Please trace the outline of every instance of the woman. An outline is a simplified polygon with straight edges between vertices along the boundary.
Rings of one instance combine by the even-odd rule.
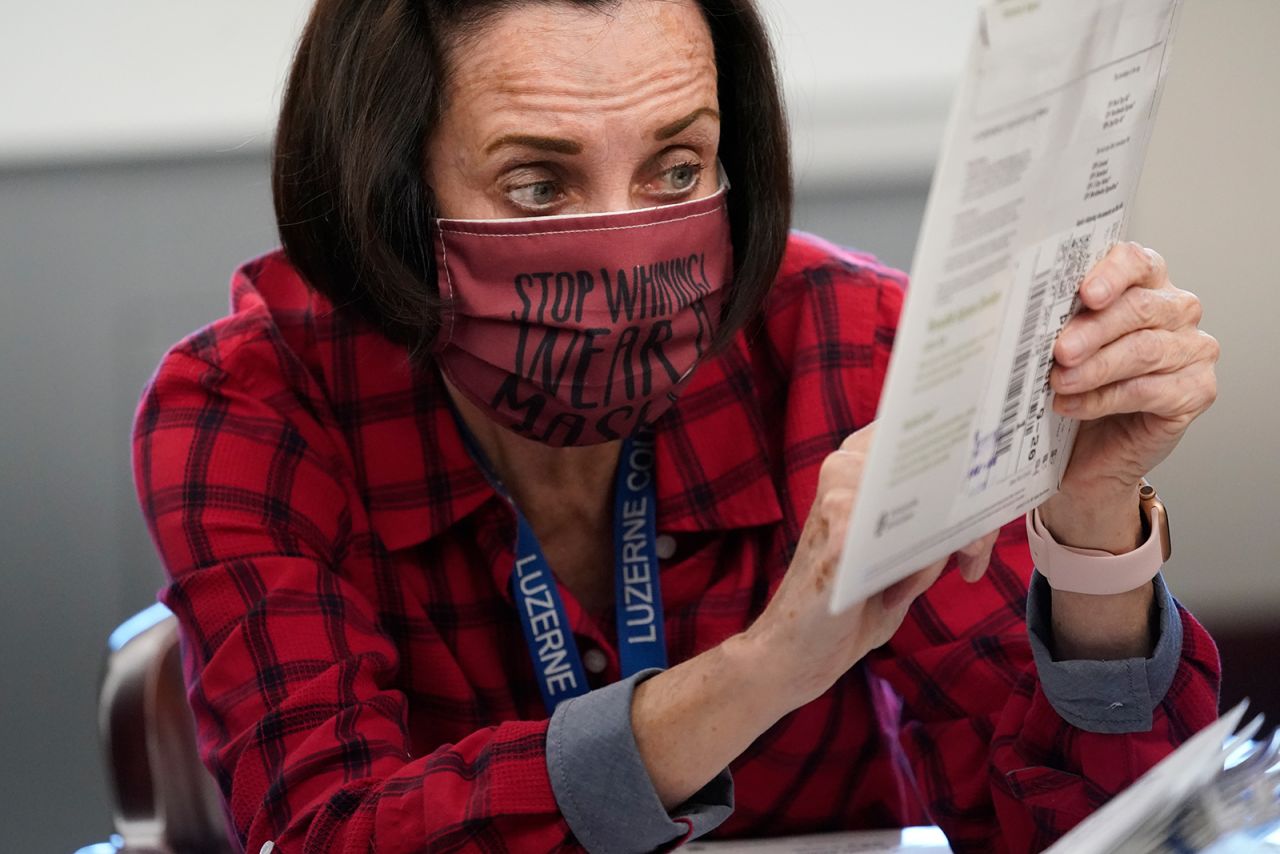
[[[787,229],[790,189],[784,122],[765,34],[749,0],[319,1],[301,39],[282,111],[273,174],[283,249],[246,264],[233,279],[233,312],[169,352],[147,391],[136,423],[135,462],[141,503],[172,581],[162,598],[178,614],[200,746],[245,848],[289,851],[545,850],[652,851],[713,830],[732,837],[939,822],[959,851],[1042,848],[1215,716],[1218,664],[1211,640],[1170,597],[1154,563],[1131,588],[1093,596],[1033,574],[1023,525],[1016,524],[835,617],[826,612],[833,570],[858,482],[901,300],[900,274]],[[1037,518],[1054,561],[1070,546],[1130,554],[1161,534],[1144,530],[1137,486],[1213,399],[1216,342],[1198,330],[1199,302],[1171,285],[1157,254],[1123,245],[1084,281],[1085,311],[1059,338],[1053,380],[1059,409],[1085,422],[1061,491]],[[1110,577],[1110,557],[1075,558],[1077,589]]]

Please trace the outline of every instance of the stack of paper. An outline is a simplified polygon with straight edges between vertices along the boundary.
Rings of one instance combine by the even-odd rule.
[[[1237,734],[1233,735],[1245,713],[1246,703],[1242,703],[1194,737],[1049,849],[1050,854],[1109,854],[1113,852],[1153,852],[1157,854],[1206,851],[1222,840],[1233,851],[1280,851],[1280,845],[1268,841],[1280,819],[1280,730],[1273,731],[1267,739],[1255,740],[1264,725],[1261,716],[1255,718]]]
[[[1049,849],[1048,854],[1269,854],[1280,854],[1280,730],[1273,731],[1268,738],[1258,738],[1264,722],[1258,716],[1236,734],[1247,704],[1243,703],[1189,740]],[[951,850],[939,828],[911,828],[901,831],[854,832],[762,840],[692,843],[684,850],[712,854],[946,854]]]

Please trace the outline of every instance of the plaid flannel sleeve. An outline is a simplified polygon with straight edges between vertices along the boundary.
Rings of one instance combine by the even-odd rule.
[[[1216,648],[1205,630],[1166,593],[1157,655],[1137,669],[1157,676],[1164,695],[1140,685],[1151,709],[1125,710],[1142,718],[1143,726],[1105,724],[1085,730],[1068,721],[1078,722],[1060,664],[1096,664],[1053,662],[1045,653],[1038,669],[1027,627],[1043,633],[1045,597],[1027,614],[1027,592],[1033,573],[1021,518],[1002,529],[988,574],[978,585],[967,585],[957,572],[950,571],[913,606],[896,637],[870,661],[873,674],[903,700],[901,740],[925,805],[958,852],[1041,851],[1215,717],[1220,674]],[[1097,696],[1113,696],[1116,686],[1097,685]],[[1115,662],[1126,674],[1136,672],[1133,662]],[[1109,678],[1102,670],[1092,673],[1095,680]]]
[[[547,722],[509,722],[477,732],[425,755],[411,755],[404,696],[396,688],[398,649],[379,628],[373,606],[334,568],[351,494],[331,474],[334,468],[321,427],[283,387],[280,368],[246,364],[231,372],[225,342],[208,339],[169,354],[144,395],[134,429],[134,468],[139,500],[171,582],[161,596],[180,621],[185,670],[201,756],[219,785],[241,845],[255,853],[268,841],[288,852],[413,852],[487,838],[489,850],[554,851],[576,846],[555,801],[545,762]],[[236,358],[271,359],[269,347]]]

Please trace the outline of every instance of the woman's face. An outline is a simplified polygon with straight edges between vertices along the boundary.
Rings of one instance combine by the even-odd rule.
[[[443,218],[483,219],[632,210],[706,197],[718,189],[717,160],[719,129],[716,65],[710,32],[697,5],[689,0],[626,0],[602,12],[554,2],[531,2],[512,8],[453,47],[444,114],[427,145],[425,174]]]

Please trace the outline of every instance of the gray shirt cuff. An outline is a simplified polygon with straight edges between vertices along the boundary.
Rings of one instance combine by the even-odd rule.
[[[1179,613],[1162,575],[1156,575],[1154,597],[1159,610],[1158,639],[1151,657],[1106,661],[1084,660],[1055,660],[1052,651],[1051,590],[1046,579],[1037,572],[1033,574],[1027,602],[1028,633],[1041,685],[1047,699],[1061,717],[1070,724],[1084,731],[1113,734],[1149,731],[1153,724],[1153,712],[1170,688],[1181,658],[1182,644],[1182,625]]]
[[[553,714],[548,729],[546,753],[549,775],[558,806],[579,842],[590,852],[650,852],[703,835],[721,824],[733,811],[733,780],[727,768],[685,803],[668,814],[663,807],[641,758],[632,730],[631,705],[635,685],[661,671],[652,669],[560,704]]]

